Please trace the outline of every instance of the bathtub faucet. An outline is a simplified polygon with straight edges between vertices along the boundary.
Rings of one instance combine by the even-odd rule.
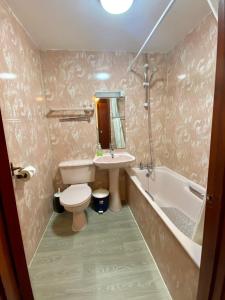
[[[153,163],[149,163],[151,164],[147,164],[146,168],[148,172],[147,175],[148,177],[152,174],[154,167]]]
[[[147,172],[146,176],[148,177],[152,174],[154,167],[153,163],[151,163],[143,164],[141,161],[139,165],[140,170],[142,170],[146,169],[147,171]]]
[[[139,166],[140,170],[143,170],[144,168],[144,166],[142,162],[140,162]]]

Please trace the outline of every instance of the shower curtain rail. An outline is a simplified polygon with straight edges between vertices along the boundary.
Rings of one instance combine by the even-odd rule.
[[[208,4],[209,4],[210,8],[211,9],[214,16],[218,23],[218,7],[217,7],[213,4],[212,0],[207,0]]]
[[[137,54],[131,62],[127,70],[129,72],[131,71],[134,64],[135,63],[142,52],[147,44],[150,40],[153,35],[169,11],[175,2],[177,0],[171,0],[162,14],[151,31],[143,44]]]

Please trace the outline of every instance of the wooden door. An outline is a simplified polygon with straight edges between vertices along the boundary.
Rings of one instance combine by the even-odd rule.
[[[17,210],[12,180],[12,176],[9,162],[1,114],[0,110],[0,158],[1,174],[5,174],[0,176],[0,265],[1,263],[0,270],[1,279],[0,286],[0,291],[3,295],[2,298],[6,296],[8,300],[15,300],[19,299],[26,300],[33,300],[33,295],[28,270],[26,262],[20,227]]]
[[[109,99],[100,99],[97,104],[98,124],[99,138],[99,142],[101,145],[102,149],[109,149],[109,148],[111,141],[111,135],[110,116],[110,106]]]
[[[225,0],[221,0],[219,7],[218,32],[217,64],[216,69],[216,77],[214,101],[212,129],[210,156],[208,177],[207,196],[204,233],[202,256],[198,295],[198,300],[225,300],[224,296],[225,272]]]
[[[5,293],[5,291],[3,285],[1,275],[0,277],[0,299],[3,300],[7,300]]]
[[[4,224],[4,222],[2,212],[0,207],[0,263],[0,269],[1,287],[1,291],[0,289],[1,294],[1,298],[17,300],[21,299],[20,298],[20,293],[17,286],[16,277],[14,273],[13,266],[11,261],[10,252],[7,240],[6,233],[5,235],[6,230]]]

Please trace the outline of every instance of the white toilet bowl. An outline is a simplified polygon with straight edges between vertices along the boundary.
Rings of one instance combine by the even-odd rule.
[[[73,213],[73,217],[72,230],[76,232],[82,230],[86,226],[87,222],[86,214],[85,213],[85,209],[89,206],[91,199],[91,188],[86,184],[79,184],[75,185],[72,185],[62,192],[60,196],[60,201],[61,205],[63,205],[66,211]]]
[[[92,160],[79,160],[75,161],[70,161],[60,162],[59,166],[62,177],[63,183],[71,185],[63,191],[60,196],[60,202],[64,207],[66,211],[73,213],[73,217],[72,230],[76,232],[82,230],[87,225],[87,220],[85,210],[89,205],[91,200],[91,196],[92,192],[90,187],[88,186],[87,182],[93,182],[95,177],[95,168]]]

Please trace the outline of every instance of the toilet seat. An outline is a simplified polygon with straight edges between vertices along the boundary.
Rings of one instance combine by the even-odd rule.
[[[60,198],[60,203],[64,206],[72,207],[81,205],[82,204],[90,199],[91,195],[91,188],[86,184],[75,184],[77,185],[72,185],[70,186],[61,193]]]

